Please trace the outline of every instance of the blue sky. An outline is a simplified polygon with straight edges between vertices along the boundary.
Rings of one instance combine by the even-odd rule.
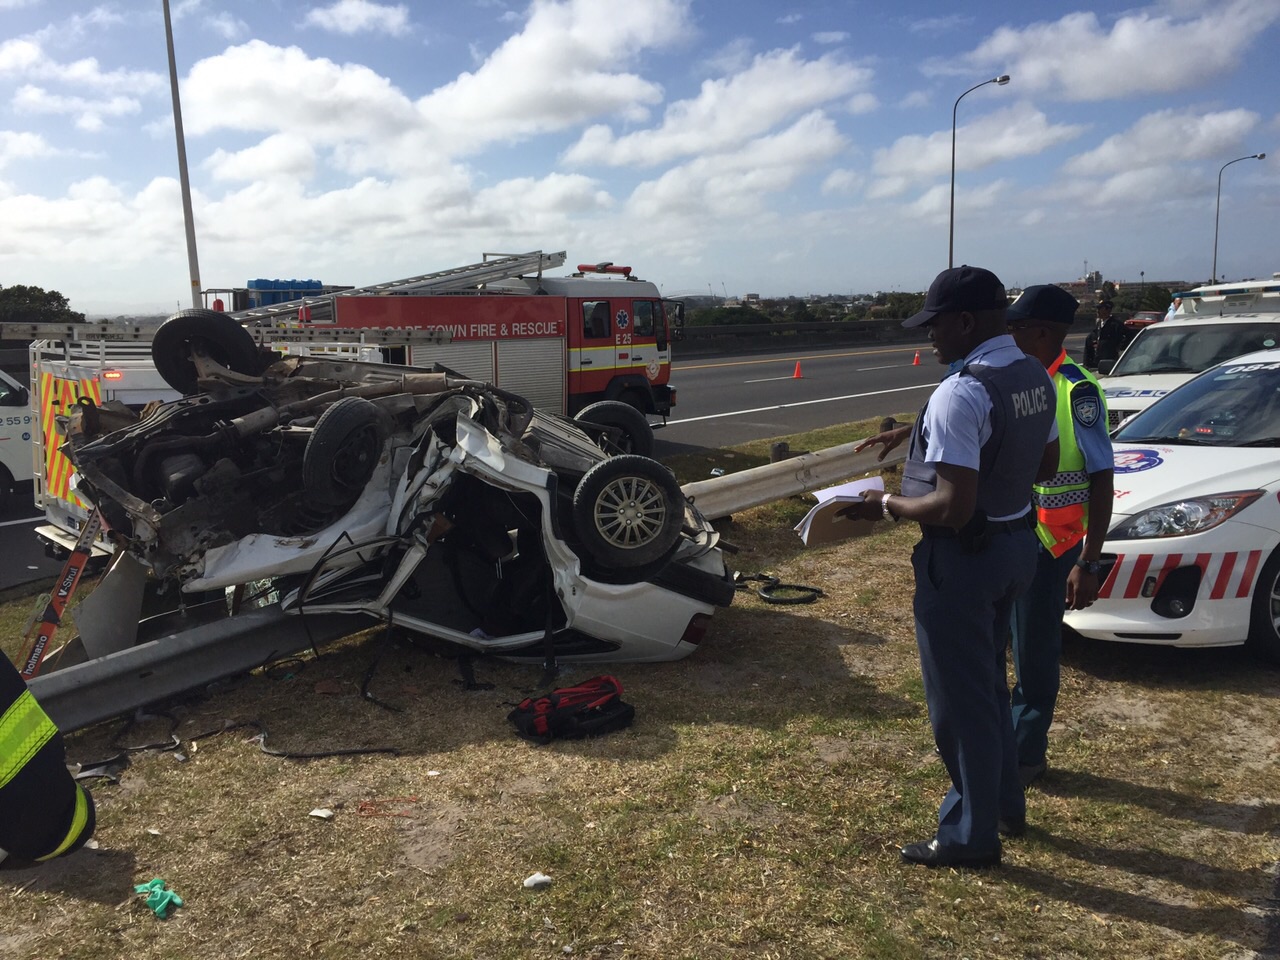
[[[797,294],[923,289],[947,260],[952,106],[967,87],[1008,72],[1010,84],[981,86],[958,104],[954,259],[991,267],[1010,285],[1072,279],[1089,267],[1114,280],[1207,279],[1211,270],[1218,171],[1229,159],[1265,151],[1267,160],[1234,163],[1223,175],[1218,275],[1234,279],[1280,272],[1280,0],[1174,0],[1142,6],[1060,2],[998,3],[742,0],[456,0],[428,3],[171,0],[203,287],[237,286],[254,277],[304,278],[363,285],[468,263],[491,251],[567,250],[570,263],[614,260],[661,284],[665,294]],[[161,312],[189,305],[190,293],[160,0],[114,0],[95,6],[58,0],[0,0],[0,285],[28,283],[61,290],[85,313]]]

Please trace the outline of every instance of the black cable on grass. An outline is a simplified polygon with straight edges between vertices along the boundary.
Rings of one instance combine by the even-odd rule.
[[[778,605],[789,605],[808,604],[825,595],[820,588],[798,584],[783,584],[780,579],[769,574],[743,574],[735,571],[734,578],[736,589],[743,590],[750,590],[767,603]],[[750,583],[758,583],[763,584],[753,590]]]

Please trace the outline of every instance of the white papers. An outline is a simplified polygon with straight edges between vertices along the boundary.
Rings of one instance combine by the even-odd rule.
[[[819,502],[800,522],[794,529],[806,545],[815,545],[867,535],[875,529],[875,520],[855,520],[837,515],[846,505],[862,501],[867,490],[884,491],[883,477],[878,476],[852,481],[812,492]]]

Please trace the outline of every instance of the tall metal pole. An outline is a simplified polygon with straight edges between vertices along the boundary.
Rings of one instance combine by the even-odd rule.
[[[182,200],[191,286],[192,306],[198,308],[202,306],[201,290],[191,197],[178,85],[169,0],[162,0],[165,26],[169,70],[171,83],[172,107],[176,138]]]
[[[1211,279],[1212,284],[1217,282],[1216,271],[1216,264],[1219,229],[1219,221],[1222,175],[1226,167],[1243,160],[1252,159],[1265,159],[1266,153],[1261,153],[1238,158],[1228,162],[1221,167],[1218,175],[1217,198],[1215,213],[1215,230],[1213,252],[1213,265]]]
[[[1000,85],[1006,85],[1010,80],[1010,75],[1002,75],[997,77],[984,81],[968,89],[957,98],[953,106],[952,140],[951,147],[951,174],[950,199],[948,268],[953,267],[954,235],[954,209],[955,187],[956,149],[956,122],[958,106],[961,99],[969,93],[983,86],[994,83]]]

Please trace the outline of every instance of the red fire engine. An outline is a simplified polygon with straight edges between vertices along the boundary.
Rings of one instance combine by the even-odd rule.
[[[599,400],[620,400],[644,413],[667,417],[677,400],[670,382],[671,342],[682,335],[683,303],[663,299],[656,285],[633,277],[631,268],[610,263],[579,264],[576,272],[564,277],[546,277],[543,270],[563,265],[566,254],[538,252],[516,255],[486,254],[480,263],[363,288],[340,290],[261,307],[245,306],[250,290],[209,290],[206,296],[232,295],[233,316],[248,325],[266,320],[297,319],[303,329],[329,326],[357,330],[392,328],[444,332],[448,342],[415,344],[384,348],[388,361],[423,366],[439,364],[469,378],[484,380],[523,396],[541,408],[571,415]]]

